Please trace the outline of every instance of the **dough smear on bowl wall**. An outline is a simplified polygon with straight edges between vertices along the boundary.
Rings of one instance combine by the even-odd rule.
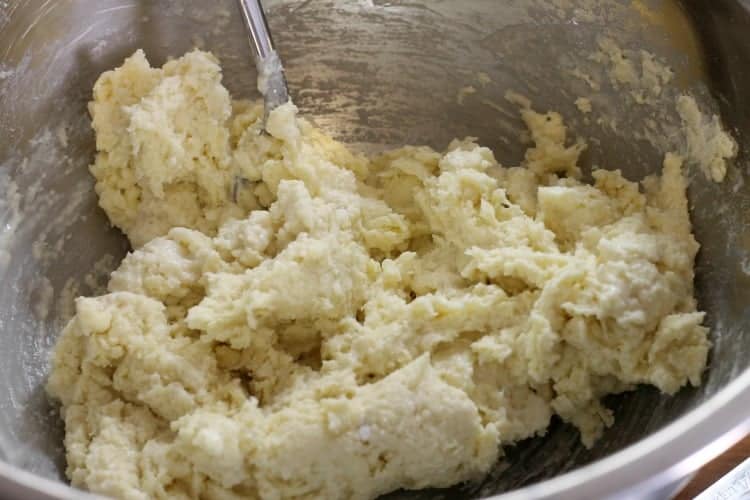
[[[264,134],[261,104],[233,100],[222,84],[219,61],[198,50],[153,69],[140,51],[97,80],[90,109],[98,150],[92,169],[101,206],[135,248],[112,274],[106,295],[76,300],[76,313],[57,344],[48,389],[62,403],[68,476],[74,486],[118,498],[371,498],[401,488],[441,487],[482,477],[498,459],[503,446],[545,432],[554,414],[578,428],[585,446],[592,446],[613,417],[600,398],[648,383],[671,395],[685,385],[699,386],[709,350],[708,332],[693,295],[694,259],[699,247],[691,231],[681,157],[667,153],[660,174],[633,183],[616,171],[595,170],[591,184],[583,183],[578,161],[587,144],[570,137],[559,113],[534,111],[530,103],[514,96],[532,140],[521,166],[500,166],[491,151],[470,138],[454,140],[444,152],[410,145],[368,158],[329,138],[303,118],[291,102],[270,113]]]

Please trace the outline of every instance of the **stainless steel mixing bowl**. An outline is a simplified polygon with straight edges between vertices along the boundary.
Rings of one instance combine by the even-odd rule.
[[[687,0],[681,8],[668,0],[268,0],[269,18],[294,97],[303,112],[336,137],[370,150],[402,143],[426,143],[441,149],[455,136],[477,136],[505,164],[518,163],[524,148],[517,139],[522,125],[513,106],[502,98],[507,89],[529,96],[537,108],[561,110],[576,134],[591,139],[584,163],[620,169],[633,180],[656,171],[665,150],[685,147],[673,101],[678,92],[691,91],[707,113],[719,113],[742,147],[725,184],[712,184],[693,174],[690,193],[696,236],[703,246],[697,264],[697,294],[712,331],[713,350],[703,385],[668,398],[649,388],[607,399],[618,419],[591,451],[582,447],[573,429],[555,421],[546,436],[509,447],[506,457],[484,481],[443,491],[397,492],[390,498],[465,498],[507,493],[507,498],[660,498],[667,488],[750,429],[750,305],[750,192],[746,145],[750,143],[750,3],[746,0]],[[243,27],[232,0],[213,1],[77,0],[1,0],[0,5],[0,452],[0,498],[81,497],[64,485],[62,435],[57,413],[43,391],[50,349],[65,320],[73,293],[93,293],[128,249],[122,235],[109,227],[97,204],[86,166],[93,156],[93,137],[85,108],[95,78],[141,46],[155,65],[198,45],[216,52],[222,58],[228,87],[237,96],[255,96],[255,75]],[[612,85],[603,63],[590,59],[600,36],[610,37],[637,59],[644,48],[673,66],[676,77],[652,104],[636,104],[628,89]],[[583,115],[572,104],[578,96],[591,96],[595,111]]]

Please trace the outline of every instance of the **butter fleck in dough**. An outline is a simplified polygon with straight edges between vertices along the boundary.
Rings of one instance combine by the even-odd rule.
[[[709,118],[703,115],[693,97],[681,94],[677,99],[677,110],[682,121],[685,132],[687,144],[687,159],[700,167],[706,178],[715,182],[722,182],[727,175],[727,162],[735,157],[738,152],[738,145],[731,135],[724,130],[717,115],[713,115]]]
[[[57,345],[48,391],[61,401],[66,430],[67,472],[74,486],[119,498],[265,498],[369,499],[398,488],[440,487],[483,476],[498,458],[503,445],[545,432],[553,413],[580,429],[583,443],[590,447],[614,417],[599,399],[646,382],[671,395],[685,384],[699,385],[710,343],[693,295],[693,260],[699,247],[691,233],[680,157],[667,154],[661,176],[648,177],[640,186],[615,171],[597,170],[592,185],[581,183],[577,160],[586,144],[570,141],[559,113],[538,114],[526,103],[521,112],[534,140],[521,166],[501,167],[490,150],[469,139],[455,141],[443,152],[408,146],[371,159],[353,153],[311,126],[290,102],[271,113],[264,135],[260,105],[229,99],[216,58],[196,50],[155,70],[140,51],[97,81],[90,107],[99,150],[92,170],[103,210],[128,236],[135,249],[112,275],[105,296],[77,299],[76,312]]]
[[[584,114],[592,113],[592,104],[591,99],[583,97],[578,97],[574,102],[579,111]]]

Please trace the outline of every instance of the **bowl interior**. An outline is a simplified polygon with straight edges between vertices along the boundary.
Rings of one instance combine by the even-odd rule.
[[[268,16],[294,98],[303,113],[336,138],[368,151],[404,144],[427,144],[442,150],[454,137],[475,136],[505,165],[517,164],[523,156],[522,125],[515,106],[503,98],[508,89],[530,97],[536,109],[561,111],[574,134],[590,141],[584,164],[622,170],[630,180],[659,171],[664,152],[685,147],[674,100],[680,92],[691,92],[706,114],[718,113],[742,146],[750,136],[750,94],[739,90],[750,88],[750,17],[744,1],[607,0],[603,1],[491,0],[267,0]],[[255,74],[246,37],[233,0],[211,2],[118,0],[56,2],[11,0],[0,4],[0,282],[0,459],[48,478],[64,480],[62,434],[56,408],[48,402],[44,389],[49,351],[70,313],[74,295],[100,293],[108,275],[129,248],[98,208],[87,168],[95,150],[86,107],[95,78],[141,47],[155,66],[196,46],[216,52],[225,68],[225,83],[235,97],[256,97]],[[697,266],[697,294],[712,331],[713,350],[703,386],[667,398],[649,387],[608,399],[618,418],[594,449],[585,450],[572,429],[555,421],[546,436],[517,444],[481,484],[463,485],[445,492],[455,498],[499,493],[563,473],[629,446],[709,399],[750,364],[750,308],[746,308],[750,279],[750,190],[746,185],[748,152],[743,147],[724,184],[713,184],[691,170],[690,199],[695,232],[702,247]],[[609,62],[596,59],[602,38],[612,40],[642,67],[642,49],[675,71],[671,82],[644,103],[637,103],[637,91],[613,82]],[[583,114],[574,103],[578,97],[590,98],[594,111]],[[392,498],[426,498],[435,492],[398,492]]]

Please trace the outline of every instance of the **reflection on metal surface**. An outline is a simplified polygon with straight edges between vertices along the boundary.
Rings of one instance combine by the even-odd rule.
[[[633,0],[632,4],[641,16],[643,20],[651,24],[655,30],[660,30],[665,40],[673,46],[675,50],[684,55],[686,63],[678,69],[676,83],[683,88],[688,88],[704,77],[706,71],[703,51],[696,33],[687,21],[685,9],[678,2],[670,1],[664,1],[652,8],[643,0]]]

